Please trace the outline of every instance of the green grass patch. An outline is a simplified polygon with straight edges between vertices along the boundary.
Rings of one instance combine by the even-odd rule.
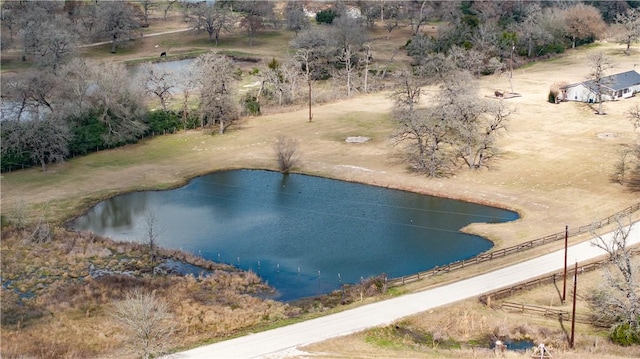
[[[25,70],[34,67],[33,63],[30,61],[21,61],[20,56],[10,56],[8,57],[3,54],[0,60],[0,67],[2,72],[17,70]]]
[[[366,343],[374,345],[378,347],[389,349],[399,350],[405,347],[391,331],[390,327],[386,327],[382,328],[377,328],[368,331],[365,340]]]
[[[386,292],[387,295],[394,297],[402,295],[408,292],[406,290],[402,287],[390,287]]]
[[[102,59],[113,59],[122,56],[134,54],[138,52],[138,51],[133,41],[130,43],[120,44],[116,46],[116,53],[111,53],[112,44],[108,44],[96,46],[86,47],[80,50],[83,56]]]
[[[414,328],[406,322],[401,322],[394,325],[390,325],[382,328],[376,328],[368,331],[365,340],[368,343],[385,349],[400,350],[407,349],[414,350],[427,347],[431,348],[448,349],[461,349],[461,344],[453,339],[436,337],[431,333],[418,328]]]

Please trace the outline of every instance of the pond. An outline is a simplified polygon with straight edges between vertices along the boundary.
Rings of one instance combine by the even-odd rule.
[[[277,289],[276,299],[286,301],[327,293],[340,287],[341,283],[357,283],[364,278],[384,273],[391,277],[406,275],[472,257],[491,248],[493,243],[480,237],[460,232],[461,228],[473,222],[497,223],[518,219],[516,212],[460,201],[317,177],[256,170],[235,170],[215,173],[193,179],[181,188],[164,191],[148,191],[125,194],[103,201],[69,224],[73,229],[89,231],[118,240],[145,241],[150,215],[154,218],[153,228],[159,235],[158,241],[161,246],[184,250],[215,261],[225,262],[246,270],[252,270]]]

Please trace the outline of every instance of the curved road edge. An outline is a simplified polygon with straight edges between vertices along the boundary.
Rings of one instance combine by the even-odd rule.
[[[564,267],[564,249],[533,259],[467,279],[419,292],[405,295],[318,318],[263,332],[248,335],[200,347],[165,357],[175,359],[200,359],[216,357],[223,358],[258,358],[281,357],[288,351],[298,347],[357,332],[373,327],[389,324],[399,319],[435,308],[478,296],[540,276],[560,270]],[[568,247],[568,263],[587,261],[605,255],[605,251],[592,245],[590,240]],[[627,241],[627,247],[640,243],[639,221],[632,228]],[[612,232],[601,236],[610,242],[612,236]]]

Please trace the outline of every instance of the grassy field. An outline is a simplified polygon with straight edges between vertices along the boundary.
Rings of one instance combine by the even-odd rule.
[[[587,54],[600,50],[614,57],[618,64],[616,72],[640,67],[638,48],[629,56],[624,56],[622,46],[603,43],[586,49],[573,50],[552,61],[535,63],[514,71],[514,91],[523,95],[506,101],[517,110],[497,145],[502,151],[490,170],[472,171],[462,170],[451,178],[429,179],[411,172],[403,160],[401,151],[389,139],[394,125],[388,120],[392,103],[387,92],[363,95],[315,106],[313,122],[308,122],[306,109],[302,107],[268,111],[266,116],[245,118],[239,126],[221,137],[198,130],[146,139],[137,144],[72,159],[42,172],[37,168],[1,174],[2,215],[14,219],[23,208],[32,220],[43,216],[53,222],[61,224],[107,196],[130,191],[176,187],[198,175],[228,169],[244,168],[277,169],[273,143],[282,134],[298,140],[302,156],[297,172],[471,201],[515,210],[522,216],[518,221],[500,224],[473,223],[464,230],[487,237],[501,248],[564,230],[564,226],[577,227],[608,216],[637,202],[640,196],[609,180],[620,149],[636,140],[631,123],[623,116],[626,110],[640,102],[640,97],[605,104],[607,116],[597,116],[588,105],[576,103],[548,104],[546,100],[550,85],[556,81],[579,82],[588,74]],[[382,328],[315,345],[309,351],[329,353],[322,357],[485,357],[494,355],[468,349],[452,351],[414,345],[396,337],[392,329]],[[502,325],[507,333],[526,323],[537,328],[528,331],[538,333],[547,327],[549,337],[558,338],[558,323],[491,311],[473,302],[466,302],[416,317],[401,325],[432,332],[430,325],[452,326],[453,322],[466,323],[476,331],[489,333]],[[142,40],[141,46],[112,55],[100,48],[87,50],[88,56],[124,61],[154,57],[160,47],[169,49],[169,54],[213,49],[204,36],[182,33]],[[263,62],[282,55],[292,34],[269,32],[256,39],[256,45],[250,48],[241,37],[224,38],[219,49],[262,58]],[[602,332],[587,338],[592,329],[580,326],[582,354],[563,352],[562,357],[637,357],[638,353],[603,345]],[[443,281],[484,271],[551,250],[552,246],[437,279]],[[381,59],[387,59],[398,44],[405,44],[405,28],[387,39],[383,31],[377,32]],[[487,96],[498,90],[509,92],[510,84],[506,77],[494,76],[480,79],[480,96]],[[92,318],[73,310],[69,315],[81,318],[69,331],[82,331],[85,326],[93,327],[97,336],[103,335]],[[373,140],[362,144],[345,143],[347,136],[368,136]],[[472,333],[456,332],[459,328],[440,335],[462,340]],[[401,290],[415,290],[434,283],[421,283]],[[50,323],[30,330],[54,330]],[[3,342],[14,340],[3,332]],[[582,236],[570,239],[574,242],[588,239]],[[398,54],[397,61],[407,61],[406,57]],[[219,312],[220,317],[231,316],[228,312]]]

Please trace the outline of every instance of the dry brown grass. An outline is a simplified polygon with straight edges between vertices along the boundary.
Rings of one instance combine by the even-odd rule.
[[[18,358],[29,357],[42,358],[131,357],[131,353],[122,348],[126,340],[114,319],[109,315],[112,303],[122,299],[134,288],[155,292],[168,303],[170,310],[174,315],[175,342],[170,344],[179,347],[191,346],[208,340],[224,338],[257,325],[265,326],[298,314],[298,309],[282,303],[261,299],[255,296],[267,289],[255,273],[238,271],[234,268],[197,259],[191,261],[211,270],[209,275],[202,277],[169,275],[165,276],[149,276],[150,259],[145,246],[131,243],[118,243],[104,239],[70,233],[58,233],[54,240],[46,243],[25,242],[15,231],[3,231],[2,236],[2,267],[3,285],[7,281],[8,289],[2,287],[2,322],[0,355],[4,358]],[[89,274],[89,265],[114,274],[95,277]],[[172,255],[176,251],[161,251],[160,257],[181,258]],[[20,299],[19,294],[28,294]]]
[[[494,357],[519,358],[529,357],[532,351],[524,352],[509,351],[498,355],[488,347],[497,339],[530,340],[535,344],[543,343],[548,347],[555,358],[640,358],[640,346],[622,347],[611,343],[608,339],[609,330],[585,324],[576,323],[575,350],[569,349],[568,340],[571,330],[571,322],[553,319],[531,314],[525,314],[499,309],[502,301],[534,305],[572,312],[573,281],[570,277],[567,293],[568,300],[563,304],[559,298],[563,283],[544,285],[492,303],[492,308],[472,299],[453,305],[436,309],[403,319],[387,327],[368,330],[360,333],[315,344],[302,348],[309,356],[323,358],[485,358]],[[580,274],[578,278],[577,315],[589,315],[591,311],[586,299],[590,292],[599,286],[603,279],[602,270]],[[640,256],[633,259],[637,265],[640,261]]]

